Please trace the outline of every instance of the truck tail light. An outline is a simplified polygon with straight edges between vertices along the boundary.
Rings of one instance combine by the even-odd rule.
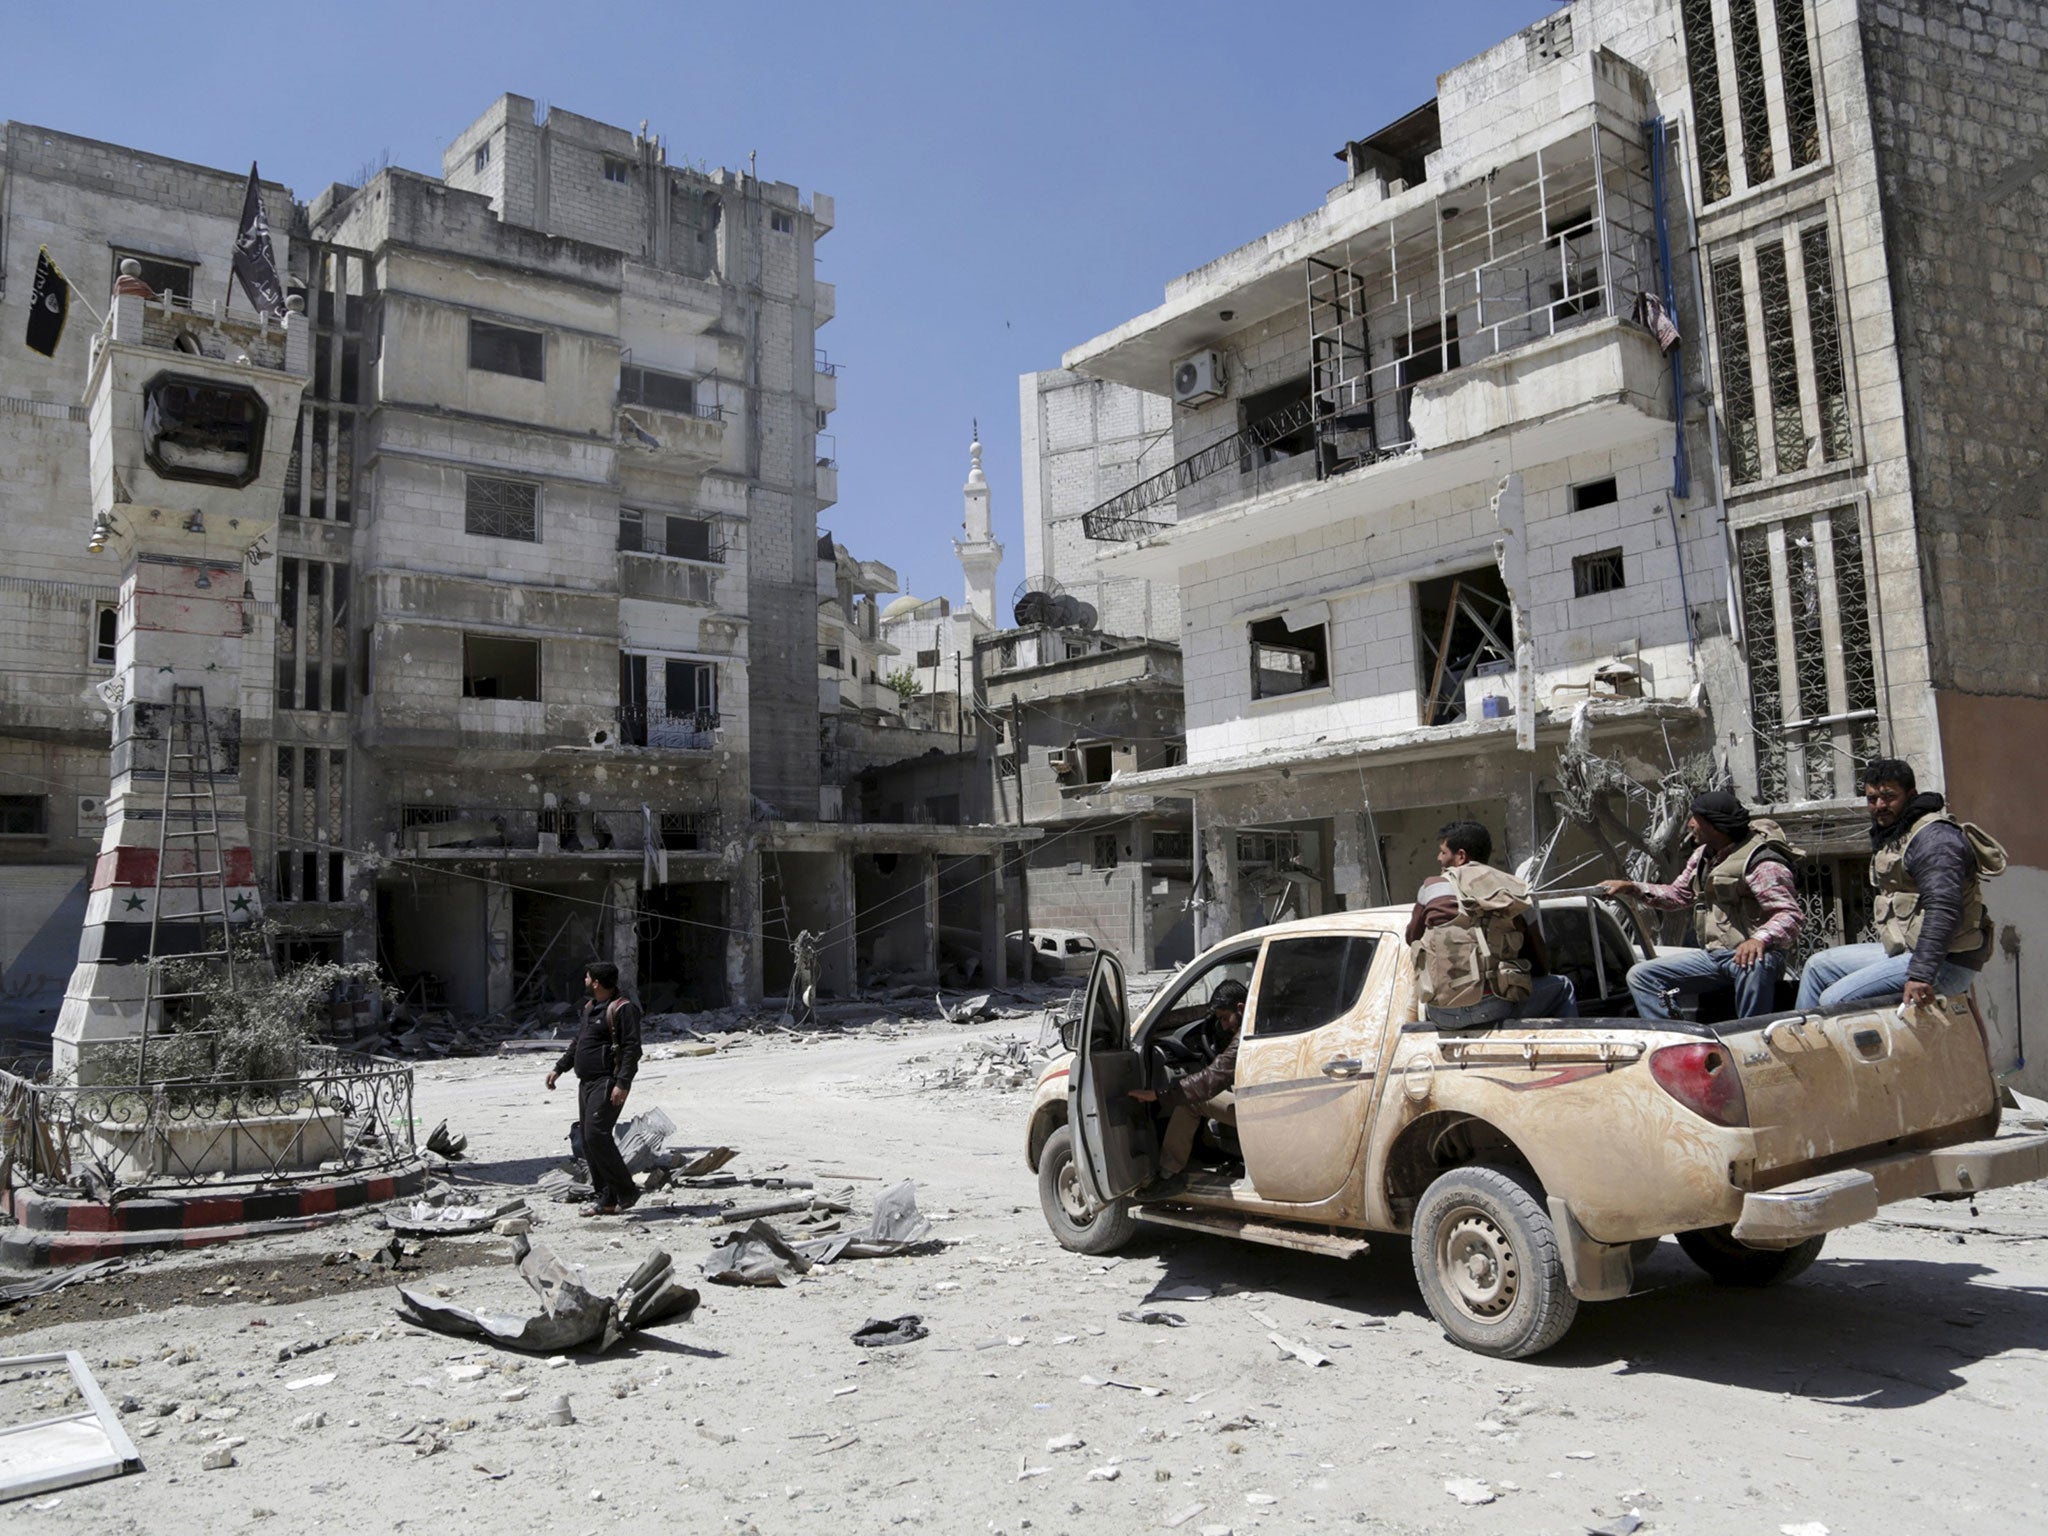
[[[1728,1048],[1715,1041],[1666,1046],[1651,1053],[1649,1060],[1650,1072],[1659,1085],[1681,1104],[1708,1121],[1725,1126],[1747,1125],[1748,1111],[1743,1087]]]

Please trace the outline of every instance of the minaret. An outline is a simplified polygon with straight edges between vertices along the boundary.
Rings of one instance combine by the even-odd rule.
[[[964,538],[953,542],[965,575],[965,605],[992,628],[996,628],[995,576],[1003,556],[1003,547],[992,539],[990,491],[982,466],[982,450],[977,423],[970,449],[971,466],[964,488]]]

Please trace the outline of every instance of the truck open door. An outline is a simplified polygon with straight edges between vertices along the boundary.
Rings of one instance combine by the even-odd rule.
[[[1088,1201],[1098,1208],[1132,1192],[1153,1175],[1157,1165],[1156,1137],[1149,1105],[1129,1098],[1129,1090],[1145,1085],[1140,1053],[1131,1047],[1123,968],[1114,955],[1098,950],[1089,976],[1069,1083],[1069,1124],[1075,1127],[1074,1170]]]

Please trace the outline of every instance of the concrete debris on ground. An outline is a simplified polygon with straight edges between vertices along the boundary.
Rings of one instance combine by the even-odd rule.
[[[503,1313],[472,1310],[401,1285],[401,1316],[437,1332],[477,1338],[527,1352],[551,1353],[588,1347],[602,1353],[628,1332],[679,1315],[686,1321],[699,1303],[699,1293],[675,1280],[671,1255],[660,1249],[643,1261],[611,1296],[599,1296],[583,1286],[579,1270],[563,1265],[550,1250],[521,1235],[513,1237],[513,1259],[520,1276],[542,1301],[540,1313]]]
[[[808,1273],[812,1267],[849,1259],[894,1257],[932,1245],[930,1222],[917,1209],[915,1183],[905,1180],[879,1195],[867,1226],[861,1232],[818,1236],[792,1243],[765,1219],[772,1215],[824,1209],[842,1213],[850,1208],[845,1202],[808,1199],[767,1204],[729,1212],[713,1220],[722,1222],[746,1220],[749,1224],[720,1234],[702,1266],[706,1279],[726,1285],[781,1286]]]
[[[1035,1084],[1051,1055],[1045,1047],[1017,1036],[1003,1035],[961,1044],[946,1064],[914,1074],[913,1081],[922,1089],[992,1088],[997,1089],[1025,1088]]]

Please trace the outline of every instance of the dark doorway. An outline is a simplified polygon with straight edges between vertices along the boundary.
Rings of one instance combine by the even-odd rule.
[[[674,882],[642,892],[638,918],[638,998],[647,1012],[693,1012],[724,1007],[729,1000],[726,964],[727,887],[720,882]]]

